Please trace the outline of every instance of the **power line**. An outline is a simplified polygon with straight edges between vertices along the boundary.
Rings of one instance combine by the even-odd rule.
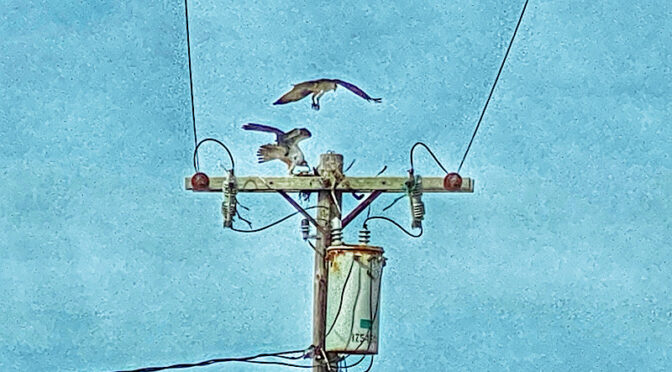
[[[416,142],[412,147],[410,151],[410,161],[411,171],[413,171],[414,167],[414,162],[413,157],[414,151],[417,146],[422,146],[426,149],[436,162],[441,169],[446,173],[449,173],[434,154],[432,151],[425,143],[421,142]]]
[[[342,368],[350,368],[359,365],[366,357],[367,356],[362,356],[358,361],[350,365],[345,364]],[[345,363],[345,358],[344,361]]]
[[[460,164],[458,168],[458,173],[459,173],[465,160],[479,128],[490,100],[492,96],[497,83],[503,69],[504,65],[509,53],[518,30],[521,23],[529,0],[526,0],[519,19],[514,31],[513,35],[507,49],[494,82],[484,106],[470,141]]]
[[[370,216],[372,217],[367,217],[365,221],[364,220],[364,225],[366,228],[366,222],[370,220],[379,219],[387,221],[392,223],[406,234],[414,238],[419,238],[423,233],[423,229],[421,226],[418,234],[414,234],[410,232],[405,229],[398,223],[390,218],[382,216]]]
[[[118,372],[151,372],[169,369],[182,369],[205,366],[218,363],[231,362],[243,362],[259,364],[270,364],[283,365],[301,368],[311,368],[312,366],[295,365],[283,362],[263,361],[255,361],[254,359],[265,357],[276,357],[288,359],[299,359],[306,355],[312,347],[307,350],[297,350],[274,353],[263,353],[252,356],[236,358],[224,358],[212,359],[196,363],[188,363],[157,367],[147,367],[133,370],[117,371]],[[302,356],[292,357],[288,357],[287,354],[296,354],[302,352]]]
[[[232,231],[243,233],[254,233],[262,231],[274,226],[285,221],[286,220],[300,213],[301,212],[294,212],[272,223],[260,228],[247,230],[242,230],[232,227],[231,228]]]
[[[246,233],[254,233],[259,232],[274,226],[285,221],[286,220],[302,212],[297,211],[286,216],[263,227],[255,229],[247,230],[242,230],[231,227],[232,230],[237,232]],[[318,208],[327,208],[323,206],[313,206],[305,208],[307,210]]]
[[[198,173],[198,162],[197,158],[198,154],[198,150],[203,143],[211,141],[216,143],[220,145],[221,147],[225,149],[230,159],[231,164],[231,168],[233,171],[235,167],[235,163],[231,152],[225,144],[219,140],[212,138],[205,138],[196,144],[193,154],[193,162],[194,168]]]
[[[188,56],[189,76],[190,89],[191,105],[192,118],[194,137],[194,143],[196,148],[198,146],[197,131],[196,125],[195,110],[194,100],[193,79],[191,58],[190,45],[189,22],[188,11],[188,7],[187,0],[184,0],[185,12],[186,35]],[[196,158],[196,151],[194,157],[195,158],[194,162],[196,171],[198,171],[198,161]]]

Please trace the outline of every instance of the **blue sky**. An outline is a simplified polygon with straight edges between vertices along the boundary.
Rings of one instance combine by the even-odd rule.
[[[3,88],[0,121],[0,173],[7,195],[0,200],[0,368],[4,371],[47,370],[82,371],[133,368],[302,348],[311,342],[312,252],[300,239],[298,218],[256,235],[240,235],[221,229],[220,196],[184,192],[183,177],[191,174],[192,130],[182,1],[6,1],[0,17],[0,84]],[[425,235],[414,241],[383,222],[372,222],[373,243],[384,247],[389,261],[383,276],[379,352],[373,370],[672,370],[672,263],[670,259],[672,168],[670,153],[672,110],[672,5],[666,1],[635,2],[531,1],[482,125],[461,173],[477,180],[474,194],[426,194]],[[189,3],[196,112],[199,138],[214,136],[231,146],[238,175],[285,175],[284,164],[256,164],[255,150],[269,137],[239,129],[248,120],[286,128],[307,127],[314,136],[302,144],[309,163],[316,165],[320,154],[331,149],[356,162],[349,175],[373,175],[387,164],[387,175],[403,175],[408,166],[408,150],[415,141],[426,141],[450,170],[458,166],[514,28],[523,2],[473,1],[451,3],[284,1],[245,2],[194,0]],[[270,105],[294,83],[325,76],[353,82],[384,102],[372,105],[341,89],[324,96],[318,113],[306,101],[279,107]],[[293,211],[276,195],[241,195],[257,227]],[[216,145],[203,145],[201,169],[218,176],[229,161]],[[416,171],[423,176],[442,176],[427,154],[417,152]],[[222,364],[202,370],[225,371],[287,370],[282,367]],[[409,226],[409,215],[405,201],[385,213]],[[354,241],[361,217],[345,233],[346,240]],[[393,195],[376,201],[372,211],[378,215]]]

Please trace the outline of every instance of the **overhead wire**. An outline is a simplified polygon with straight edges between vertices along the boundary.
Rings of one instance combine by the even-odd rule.
[[[392,223],[406,234],[414,238],[419,238],[423,233],[423,229],[421,226],[418,234],[414,234],[408,231],[404,228],[398,223],[392,219],[384,216],[371,216],[366,218],[363,225],[365,228],[369,220],[379,219],[387,221]]]
[[[407,196],[408,195],[404,194],[396,198],[388,205],[382,210],[383,212],[386,211],[392,207],[400,200]]]
[[[195,149],[198,145],[197,132],[196,124],[195,109],[194,99],[193,80],[190,41],[189,26],[188,5],[187,0],[184,0],[185,12],[185,18],[187,46],[188,58],[189,76],[189,80],[191,103],[191,108],[192,118],[194,137],[194,141]],[[199,167],[198,162],[195,155],[194,165],[197,172]]]
[[[279,224],[296,215],[301,213],[303,212],[297,211],[286,216],[267,225],[256,229],[244,230],[239,229],[232,227],[231,228],[232,231],[243,233],[254,233],[262,231]],[[324,206],[315,205],[317,206],[311,206],[304,209],[308,210],[318,208],[328,208]]]
[[[320,252],[317,249],[313,243],[308,240],[306,240],[306,241],[315,253],[323,257],[325,256]]]
[[[218,144],[225,149],[230,159],[231,165],[231,170],[235,170],[235,163],[231,152],[225,144],[219,140],[212,138],[205,138],[196,144],[193,154],[193,162],[194,168],[198,173],[199,169],[197,158],[198,154],[198,150],[203,143],[212,141]]]
[[[410,151],[410,159],[411,173],[414,169],[414,151],[417,146],[423,146],[429,153],[441,169],[447,174],[449,173],[432,151],[425,143],[421,142],[416,142],[412,147]]]
[[[366,355],[364,355],[356,362],[350,365],[345,364],[344,368],[351,368],[356,366],[360,364],[366,357]],[[345,359],[344,360],[345,362]]]
[[[297,368],[313,368],[313,366],[311,365],[300,365],[287,363],[283,362],[263,361],[246,361],[244,362],[255,364],[256,364],[279,365],[292,367]]]
[[[356,160],[357,159],[353,159],[351,163],[347,166],[343,172],[346,172],[350,170],[354,164]]]
[[[291,357],[287,359],[299,359],[306,355],[306,353],[310,348],[308,349],[296,350],[274,353],[263,353],[248,357],[230,358],[217,358],[195,363],[190,363],[176,364],[167,366],[155,367],[147,367],[138,369],[118,371],[116,372],[152,372],[170,369],[182,369],[205,366],[213,364],[228,362],[243,362],[259,364],[275,364],[284,365],[301,368],[305,366],[296,365],[292,365],[283,362],[261,361],[255,361],[254,359],[265,357],[274,357],[287,358],[287,354],[293,354],[302,353],[302,355],[298,357]]]
[[[458,174],[462,167],[471,147],[475,137],[483,119],[485,113],[498,81],[502,71],[516,35],[523,18],[526,8],[528,4],[529,0],[526,0],[521,13],[517,24],[515,28],[511,39],[504,56],[498,72],[495,79],[490,91],[487,99],[483,108],[476,126],[466,150],[458,168]]]

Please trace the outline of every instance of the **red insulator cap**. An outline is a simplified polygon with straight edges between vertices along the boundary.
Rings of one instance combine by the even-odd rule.
[[[461,188],[462,184],[462,177],[457,173],[452,172],[446,175],[443,183],[444,189],[454,191],[454,190],[458,190]]]
[[[204,191],[209,189],[209,178],[205,173],[199,172],[193,175],[191,179],[191,183],[193,191]]]

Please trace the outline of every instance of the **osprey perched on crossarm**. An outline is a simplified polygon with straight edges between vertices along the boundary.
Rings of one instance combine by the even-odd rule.
[[[297,84],[287,93],[275,102],[272,104],[276,105],[283,104],[300,100],[312,93],[312,103],[311,107],[316,110],[320,110],[319,100],[323,94],[331,90],[335,90],[338,85],[341,85],[367,101],[372,101],[377,103],[381,102],[381,98],[373,98],[353,84],[337,79],[321,79],[317,80],[308,81]]]
[[[298,142],[311,137],[311,132],[304,128],[295,128],[285,133],[280,129],[261,124],[249,123],[242,126],[243,129],[248,130],[272,133],[276,135],[276,143],[262,145],[257,152],[258,160],[261,163],[277,159],[282,161],[288,166],[289,174],[291,175],[296,166],[300,166],[309,167],[304,158],[304,155],[298,146]]]

